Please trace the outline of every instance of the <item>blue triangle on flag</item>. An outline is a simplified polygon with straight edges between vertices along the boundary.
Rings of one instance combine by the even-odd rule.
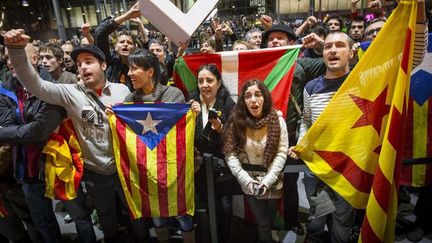
[[[153,149],[161,142],[176,123],[190,110],[190,104],[160,103],[141,103],[139,104],[125,104],[113,106],[112,109],[117,117],[124,121],[144,143],[148,148]]]
[[[429,41],[427,51],[424,56],[423,61],[413,72],[411,76],[410,92],[410,96],[421,106],[428,100],[432,97],[432,85],[429,84],[432,79],[432,67],[431,63],[432,53],[432,42]],[[429,40],[432,38],[432,32],[429,35]]]

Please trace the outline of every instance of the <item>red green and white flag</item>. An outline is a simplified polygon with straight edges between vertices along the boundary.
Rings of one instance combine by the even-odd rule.
[[[200,66],[211,63],[215,63],[221,72],[223,82],[231,94],[234,100],[236,100],[243,84],[248,80],[253,79],[257,79],[263,81],[270,90],[275,108],[283,112],[284,116],[286,115],[291,85],[294,74],[296,60],[300,52],[299,46],[284,47],[256,50],[220,52],[213,54],[199,54],[187,55],[177,59],[174,69],[174,83],[186,94],[197,88],[197,71]]]

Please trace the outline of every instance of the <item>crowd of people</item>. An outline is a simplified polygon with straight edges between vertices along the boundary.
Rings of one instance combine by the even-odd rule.
[[[309,220],[304,228],[298,217],[299,198],[297,184],[299,173],[283,173],[284,167],[290,164],[301,163],[294,147],[323,110],[358,61],[357,52],[361,41],[373,41],[385,23],[388,12],[383,11],[379,0],[370,3],[367,21],[354,6],[359,1],[353,1],[352,15],[343,20],[338,16],[328,16],[323,21],[313,16],[296,25],[283,21],[279,23],[265,14],[251,24],[243,17],[233,21],[213,18],[208,25],[201,25],[188,43],[176,43],[177,49],[160,32],[147,30],[141,22],[138,2],[120,16],[107,18],[92,31],[89,24],[82,25],[83,37],[78,44],[76,40],[43,42],[35,41],[22,30],[13,29],[3,33],[4,51],[1,56],[4,62],[0,70],[0,242],[64,242],[53,209],[52,200],[45,196],[44,156],[42,151],[50,136],[65,119],[70,119],[76,132],[84,161],[84,174],[76,199],[61,201],[75,224],[79,242],[96,242],[91,213],[95,208],[103,233],[105,242],[151,242],[150,229],[154,227],[158,242],[169,242],[173,223],[179,227],[184,242],[208,242],[207,236],[195,237],[195,219],[190,215],[181,215],[174,218],[128,218],[126,200],[117,172],[108,118],[112,104],[127,102],[188,102],[196,116],[195,147],[195,194],[197,209],[207,208],[206,172],[202,165],[204,153],[212,154],[220,163],[215,168],[215,200],[219,242],[229,242],[232,236],[233,196],[243,194],[256,220],[258,242],[274,242],[278,240],[272,234],[278,203],[283,197],[285,229],[306,236],[307,242],[353,242],[357,240],[362,214],[311,173],[306,172],[303,181],[311,208]],[[172,83],[173,67],[176,59],[184,55],[206,54],[230,50],[236,51],[286,46],[302,44],[302,50],[295,67],[286,119],[274,108],[270,92],[261,80],[252,79],[245,82],[235,103],[223,82],[221,72],[215,64],[204,62],[197,72],[197,89],[186,95]],[[424,0],[418,0],[418,8],[414,52],[414,67],[422,61],[428,41],[428,18]],[[313,198],[320,190],[331,195],[335,209],[324,215],[316,215]],[[127,20],[137,23],[138,33],[118,28]],[[424,224],[421,232],[415,231],[410,240],[419,240],[432,229]]]

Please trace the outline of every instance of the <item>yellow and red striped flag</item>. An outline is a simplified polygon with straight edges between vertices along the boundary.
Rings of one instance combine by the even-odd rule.
[[[406,0],[400,2],[376,38],[320,116],[297,146],[296,149],[313,173],[343,197],[355,208],[366,208],[366,214],[361,231],[359,242],[393,242],[397,209],[397,196],[404,138],[403,140],[408,100],[409,80],[412,63],[414,38],[417,8],[417,0]]]
[[[142,104],[125,104],[112,107],[115,114],[108,115],[112,132],[114,153],[119,176],[129,208],[130,213],[134,219],[145,217],[165,217],[181,215],[193,215],[194,211],[194,146],[195,116],[190,109],[190,105],[186,104],[158,103],[151,104],[146,103]]]
[[[429,41],[427,50],[422,63],[414,69],[411,76],[410,97],[408,107],[407,129],[405,142],[404,161],[402,168],[401,179],[401,184],[416,187],[432,186],[432,85],[429,84],[432,79],[432,41]],[[432,38],[432,33],[429,33],[429,40]]]
[[[63,200],[70,200],[76,198],[78,189],[79,188],[84,168],[84,162],[82,156],[82,151],[80,146],[71,120],[67,118],[60,126],[58,132],[51,134],[42,153],[46,154],[45,173],[45,196],[49,198]]]

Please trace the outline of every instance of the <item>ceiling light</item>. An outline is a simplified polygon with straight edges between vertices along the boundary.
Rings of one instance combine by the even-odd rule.
[[[28,7],[29,5],[28,1],[24,0],[22,0],[22,6],[24,7]]]
[[[66,1],[67,6],[66,4],[66,10],[70,11],[72,8],[69,2],[70,1]]]

